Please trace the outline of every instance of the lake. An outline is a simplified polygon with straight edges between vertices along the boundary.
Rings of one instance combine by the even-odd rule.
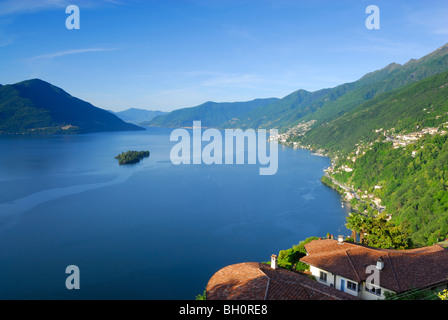
[[[341,206],[341,196],[320,182],[324,169],[331,164],[328,158],[311,155],[309,151],[279,146],[278,169],[276,175],[259,175],[259,165],[173,165],[170,160],[170,150],[176,142],[170,142],[171,129],[151,128],[143,132],[121,132],[63,136],[0,136],[0,299],[154,299],[167,300],[192,299],[203,292],[210,277],[221,268],[230,264],[253,261],[269,261],[272,254],[288,248],[309,236],[324,236],[328,233],[350,235],[344,225],[348,209]],[[119,166],[115,156],[127,150],[149,150],[152,154],[137,165]],[[77,265],[80,271],[80,290],[68,290],[65,286],[68,265]]]

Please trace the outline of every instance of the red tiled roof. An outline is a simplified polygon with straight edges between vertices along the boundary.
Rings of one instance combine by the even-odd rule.
[[[348,294],[327,286],[298,273],[279,268],[275,270],[265,264],[252,262],[236,264],[225,267],[215,273],[209,281],[206,289],[207,295],[207,300],[352,300],[357,298]]]
[[[380,286],[398,293],[402,292],[415,288],[422,288],[446,281],[448,281],[448,251],[437,245],[423,248],[408,250],[392,250],[373,248],[347,242],[340,244],[335,240],[327,239],[323,240],[315,240],[305,245],[308,255],[301,259],[302,262],[358,282],[365,281],[371,273],[366,273],[366,268],[370,265],[375,265],[380,256],[384,263],[384,267],[380,272]]]

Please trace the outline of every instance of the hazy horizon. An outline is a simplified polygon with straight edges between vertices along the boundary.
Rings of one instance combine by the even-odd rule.
[[[249,101],[258,98],[283,97],[299,89],[313,91],[355,81],[367,73],[380,69],[393,62],[403,64],[412,59],[417,59],[448,43],[448,5],[446,1],[434,0],[423,3],[415,0],[398,3],[382,0],[372,2],[347,0],[335,2],[321,0],[312,2],[285,0],[206,1],[200,0],[168,1],[52,0],[36,1],[26,0],[5,0],[0,5],[0,66],[3,70],[0,81],[3,85],[38,78],[62,88],[72,95],[89,102],[98,107],[117,112],[131,108],[166,111],[199,105],[208,101],[221,102]],[[380,29],[368,30],[365,24],[367,17],[366,8],[373,4],[380,8]],[[78,5],[80,13],[80,29],[69,30],[65,24],[71,14],[65,12],[68,5]]]

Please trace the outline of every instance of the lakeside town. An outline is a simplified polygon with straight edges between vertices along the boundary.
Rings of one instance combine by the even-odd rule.
[[[336,179],[335,175],[346,173],[350,173],[354,171],[354,164],[360,156],[364,155],[376,142],[392,143],[394,149],[405,148],[409,145],[415,143],[426,135],[443,135],[447,134],[448,122],[446,122],[437,127],[429,127],[425,128],[415,127],[418,131],[407,133],[396,133],[396,128],[386,129],[380,128],[373,131],[379,135],[378,139],[373,142],[366,143],[362,142],[356,144],[356,149],[350,155],[346,156],[347,161],[339,161],[337,154],[331,161],[331,166],[324,170],[324,177],[331,181],[330,186],[335,187],[343,196],[345,201],[349,203],[353,200],[370,205],[375,210],[381,213],[387,208],[382,204],[382,200],[378,194],[383,187],[380,185],[375,185],[369,190],[356,189],[354,185],[347,185]],[[282,133],[278,134],[277,139],[279,143],[296,149],[301,148],[310,150],[313,155],[324,156],[328,156],[324,150],[320,149],[316,150],[310,145],[302,145],[296,141],[291,141],[291,137],[300,137],[305,135],[309,131],[316,120],[304,121]],[[417,151],[415,150],[410,153],[412,157],[416,157]],[[387,215],[387,219],[391,220],[391,215]],[[357,210],[358,204],[353,209]],[[438,119],[442,116],[435,116]]]
[[[381,213],[387,208],[382,204],[382,200],[376,193],[383,187],[380,185],[374,185],[371,192],[359,189],[355,190],[353,185],[347,186],[334,178],[334,174],[340,174],[345,172],[349,173],[353,172],[354,168],[348,164],[345,163],[338,166],[333,160],[332,165],[324,170],[326,176],[331,179],[332,182],[344,190],[343,194],[346,201],[350,202],[353,199],[366,203],[367,203],[380,213]],[[395,127],[389,130],[385,130],[381,128],[374,131],[379,133],[385,137],[382,141],[379,137],[375,142],[392,143],[394,149],[404,148],[411,144],[415,143],[426,135],[444,135],[448,132],[443,129],[448,127],[448,122],[447,122],[438,127],[434,127],[422,128],[418,131],[405,134],[403,133],[395,134]],[[364,155],[368,149],[371,149],[374,142],[370,142],[368,145],[358,144],[354,153],[348,156],[347,155],[347,160],[353,164],[355,163],[359,156]],[[411,156],[415,158],[417,151],[415,150],[411,152]],[[391,219],[390,214],[387,219]]]

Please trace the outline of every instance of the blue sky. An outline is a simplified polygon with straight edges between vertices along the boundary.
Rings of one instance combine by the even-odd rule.
[[[383,67],[392,62],[403,64],[412,58],[419,58],[448,42],[448,2],[444,0],[414,1],[315,0],[311,1],[291,0],[154,0],[150,1],[138,0],[0,0],[0,84],[9,84],[33,78],[40,78],[62,88],[71,94],[102,108],[118,111],[133,107],[137,108],[168,111],[179,108],[198,105],[206,101],[245,101],[257,98],[282,97],[298,89],[314,91],[357,80],[365,74]],[[81,26],[80,30],[67,30],[65,8],[72,4],[79,6]],[[372,4],[380,8],[380,30],[369,30],[365,27],[366,7]]]

